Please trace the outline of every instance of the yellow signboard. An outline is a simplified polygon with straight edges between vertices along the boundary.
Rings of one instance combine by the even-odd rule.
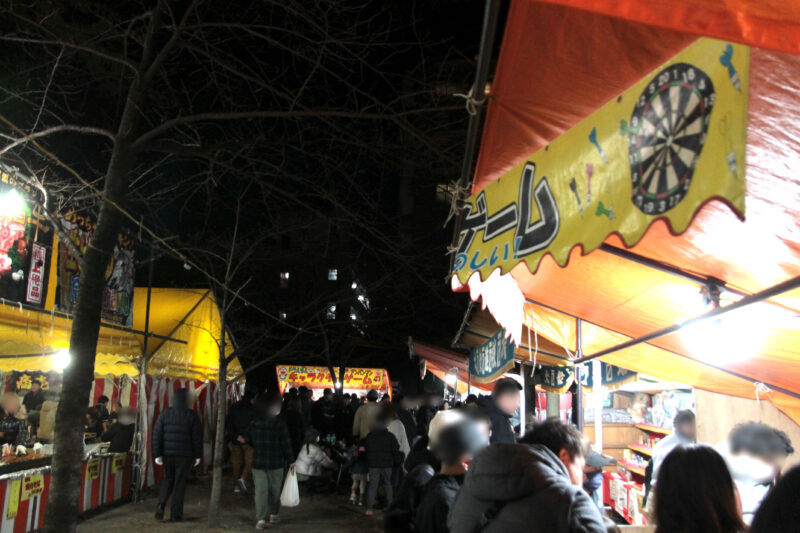
[[[558,264],[565,267],[572,249],[579,245],[585,255],[595,249],[612,233],[618,233],[628,247],[636,244],[653,221],[664,217],[676,235],[685,231],[698,209],[712,198],[722,199],[743,217],[745,189],[745,153],[749,60],[749,47],[707,38],[701,38],[543,149],[534,154],[468,200],[453,271],[463,285],[476,270],[484,281],[497,267],[504,273],[523,260],[534,273],[545,254],[551,254]]]
[[[98,458],[88,460],[86,468],[86,480],[93,480],[98,478],[100,474],[101,460]]]
[[[15,518],[17,515],[19,504],[21,483],[21,479],[15,479],[10,481],[8,487],[9,493],[7,511],[7,519]]]
[[[21,495],[21,500],[27,500],[33,497],[41,495],[44,490],[44,480],[43,475],[39,474],[28,476],[23,479]]]
[[[276,369],[280,390],[283,391],[287,386],[292,387],[305,386],[312,389],[333,388],[334,384],[328,367],[304,366],[278,365]],[[344,389],[361,390],[369,389],[382,390],[386,388],[388,383],[388,377],[384,369],[362,368],[346,368],[343,385]],[[339,368],[334,369],[338,376]]]
[[[124,469],[126,462],[127,454],[123,453],[115,454],[113,458],[111,471],[115,474],[120,472]]]

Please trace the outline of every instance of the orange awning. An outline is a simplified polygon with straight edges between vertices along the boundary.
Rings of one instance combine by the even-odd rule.
[[[746,164],[746,221],[741,221],[722,203],[713,201],[702,208],[685,234],[673,236],[664,222],[655,222],[630,252],[695,277],[722,280],[731,292],[723,292],[723,304],[800,275],[800,63],[800,57],[785,52],[800,53],[800,9],[787,2],[676,0],[667,3],[572,0],[533,1],[512,0],[494,79],[472,192],[479,191],[575,125],[702,34],[762,47],[751,49]],[[556,344],[575,351],[575,317],[584,318],[584,354],[588,355],[705,312],[700,291],[704,284],[598,250],[584,257],[575,247],[564,269],[546,255],[534,276],[522,262],[510,272],[526,299],[524,324]],[[635,371],[721,393],[769,400],[798,422],[800,416],[800,290],[794,290],[735,314],[738,327],[727,331],[727,337],[698,349],[684,333],[676,333],[602,358],[606,362]],[[624,249],[622,241],[610,235],[605,244]],[[738,358],[738,348],[746,345],[752,356]],[[707,338],[718,334],[707,329]],[[473,287],[473,297],[482,296]]]

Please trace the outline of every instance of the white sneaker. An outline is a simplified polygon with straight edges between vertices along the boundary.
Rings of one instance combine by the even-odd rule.
[[[248,493],[248,489],[247,484],[245,480],[241,478],[237,480],[237,488],[236,492],[244,493]]]
[[[277,524],[281,522],[280,516],[276,514],[274,515],[270,515],[269,518],[269,522],[272,524]]]
[[[357,498],[355,494],[351,494],[349,501],[352,505],[356,505],[357,501]]]
[[[256,529],[259,530],[266,530],[268,529],[267,522],[264,520],[259,520],[256,525]]]

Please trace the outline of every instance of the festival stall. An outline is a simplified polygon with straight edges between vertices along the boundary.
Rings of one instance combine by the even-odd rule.
[[[276,373],[281,394],[288,388],[295,388],[304,386],[315,392],[315,396],[320,397],[323,389],[339,389],[339,367],[335,368],[336,376],[336,382],[332,379],[330,371],[327,367],[287,365],[276,365]],[[354,393],[362,396],[371,390],[376,390],[381,393],[392,396],[392,388],[388,372],[384,369],[362,368],[346,368],[341,390],[345,393]]]
[[[800,421],[800,208],[800,146],[796,143],[799,118],[800,18],[789,3],[734,1],[615,2],[580,0],[511,0],[495,74],[491,80],[485,124],[474,174],[467,168],[473,190],[460,213],[454,245],[452,287],[481,300],[518,346],[525,341],[522,325],[574,354],[566,364],[585,374],[594,360],[729,398],[771,403],[795,424]],[[621,503],[630,494],[630,486],[614,491]],[[624,512],[629,521],[641,520],[641,513]],[[471,93],[482,94],[483,84]]]
[[[45,445],[18,457],[11,448],[0,459],[0,498],[3,502],[0,531],[30,531],[40,527],[47,498],[53,419],[60,393],[62,372],[70,363],[69,342],[80,274],[80,264],[70,254],[70,248],[55,239],[53,228],[41,212],[41,196],[26,177],[13,168],[0,164],[0,391],[25,395],[34,380],[40,381],[46,400],[39,417],[38,438]],[[90,406],[95,405],[102,394],[110,398],[109,408],[113,413],[118,406],[133,408],[146,401],[146,422],[141,429],[147,443],[143,483],[150,485],[161,480],[162,471],[148,455],[152,425],[178,388],[189,388],[203,424],[203,469],[211,465],[215,417],[220,326],[219,313],[211,291],[204,289],[155,289],[134,288],[133,239],[120,235],[107,271]],[[127,454],[106,454],[102,445],[88,447],[82,470],[81,512],[128,497],[133,459]],[[95,226],[91,216],[69,210],[59,217],[75,248],[85,250]],[[228,385],[228,401],[236,400],[244,390],[242,382]],[[145,387],[138,386],[139,365],[147,357],[147,371]],[[243,373],[236,358],[229,365],[229,376]],[[228,355],[234,350],[231,341],[227,339]]]

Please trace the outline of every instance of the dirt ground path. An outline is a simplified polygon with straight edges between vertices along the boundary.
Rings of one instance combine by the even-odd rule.
[[[234,494],[231,489],[225,491],[221,508],[222,518],[222,528],[211,530],[207,528],[206,517],[210,488],[210,480],[195,480],[187,488],[183,523],[159,523],[154,518],[156,499],[155,492],[148,494],[144,502],[123,504],[116,507],[103,510],[84,518],[78,527],[78,533],[189,532],[232,531],[255,531],[253,496]],[[347,502],[346,496],[329,494],[302,498],[299,507],[281,509],[282,523],[269,530],[286,532],[365,533],[378,533],[382,531],[379,512],[374,518],[364,517],[363,508],[354,507]],[[232,483],[226,483],[226,489],[232,487]]]

